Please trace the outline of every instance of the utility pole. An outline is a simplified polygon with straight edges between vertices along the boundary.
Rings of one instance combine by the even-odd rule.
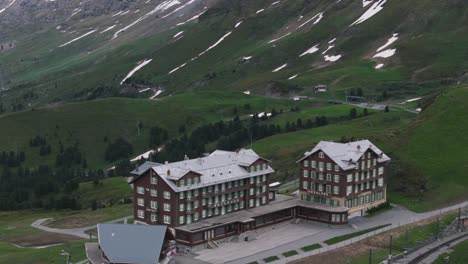
[[[461,208],[459,208],[458,213],[458,217],[457,230],[460,231],[461,231]]]
[[[372,249],[370,249],[369,252],[369,264],[372,264]]]
[[[392,254],[392,248],[393,238],[391,234],[390,236],[390,240],[389,255],[388,264],[391,264]]]
[[[441,239],[439,237],[439,217],[437,217],[437,221],[436,230],[437,234],[436,232],[437,238],[437,240]]]

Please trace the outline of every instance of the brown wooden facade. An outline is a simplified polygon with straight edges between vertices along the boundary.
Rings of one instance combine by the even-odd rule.
[[[344,206],[350,208],[350,214],[357,211],[364,211],[386,201],[386,185],[387,163],[377,163],[379,155],[369,149],[362,156],[359,160],[355,162],[357,168],[345,171],[329,157],[326,153],[319,151],[303,159],[299,162],[300,174],[300,189],[301,199],[325,205],[334,206]]]
[[[134,218],[136,223],[153,224],[163,224],[173,227],[181,226],[199,221],[204,219],[265,205],[270,202],[269,195],[269,174],[261,174],[261,169],[268,167],[268,161],[260,158],[245,169],[260,175],[242,179],[222,182],[215,184],[185,191],[175,191],[166,181],[169,179],[164,179],[152,169],[148,170],[141,175],[136,177],[132,182],[134,185],[133,191],[134,201]],[[181,187],[181,181],[193,180],[197,177],[200,182],[200,176],[198,173],[190,172],[173,183]]]

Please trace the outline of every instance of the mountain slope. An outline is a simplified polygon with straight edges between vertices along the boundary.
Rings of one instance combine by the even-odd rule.
[[[143,1],[88,1],[80,4],[74,1],[47,3],[28,0],[19,0],[0,15],[9,23],[15,7],[33,3],[40,7],[28,11],[38,16],[53,16],[53,26],[37,23],[43,28],[30,34],[18,35],[6,30],[0,43],[15,43],[1,54],[0,77],[6,104],[19,109],[33,105],[117,95],[140,96],[138,90],[150,87],[155,92],[162,89],[166,91],[162,96],[177,92],[200,90],[227,90],[240,92],[248,90],[261,94],[284,95],[301,93],[310,94],[309,87],[322,82],[331,86],[330,92],[323,97],[340,99],[348,88],[363,88],[367,97],[379,97],[385,89],[390,98],[405,98],[409,96],[429,94],[443,86],[466,80],[468,36],[468,9],[463,0],[438,1],[428,0],[413,2],[398,0],[376,0],[364,6],[363,1],[354,0],[332,1],[281,1],[251,0],[231,1],[173,0],[149,2]],[[146,59],[152,61],[137,71],[124,85],[120,84],[131,71]],[[64,14],[50,15],[37,15],[55,7]]]

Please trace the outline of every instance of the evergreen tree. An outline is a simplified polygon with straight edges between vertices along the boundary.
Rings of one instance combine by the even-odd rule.
[[[357,117],[357,110],[354,108],[353,107],[350,111],[350,118],[353,119]]]
[[[385,108],[384,112],[389,112],[390,110],[388,106],[388,104]]]

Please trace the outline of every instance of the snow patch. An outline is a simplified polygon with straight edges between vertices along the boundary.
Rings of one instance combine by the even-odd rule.
[[[381,69],[384,65],[385,64],[381,63],[377,65],[376,64],[375,69]]]
[[[164,90],[157,90],[159,91],[155,91],[157,92],[151,97],[150,98],[150,99],[154,99],[160,95]]]
[[[333,48],[334,48],[334,45],[329,45],[329,47],[323,52],[322,53],[322,54],[326,54],[327,52]]]
[[[13,0],[4,8],[0,9],[0,15],[2,13],[12,6],[16,1],[17,0]]]
[[[151,90],[151,88],[146,88],[138,91],[140,92],[138,93],[141,93]]]
[[[387,58],[391,57],[396,53],[396,49],[388,49],[386,50],[376,54],[373,58]]]
[[[262,13],[264,10],[265,9],[261,9],[257,11],[256,10],[256,14]]]
[[[323,17],[324,12],[323,12],[316,14],[316,15],[308,20],[302,24],[297,27],[300,28],[301,28],[310,22],[315,19],[315,21],[313,23],[314,25],[320,22],[320,21]]]
[[[286,64],[284,64],[281,66],[272,71],[273,72],[277,72],[283,69],[287,66],[287,62]]]
[[[100,32],[100,34],[102,34],[110,30],[111,30],[117,26],[118,25],[114,25],[112,26],[111,26]]]
[[[385,49],[399,39],[398,34],[399,33],[394,33],[392,37],[388,39],[387,43],[377,49],[377,53],[378,52]]]
[[[97,32],[97,29],[93,29],[95,30],[92,30],[74,39],[73,39],[70,41],[59,46],[59,47],[63,47],[68,45],[74,42],[79,40],[80,39],[85,37],[95,32],[96,30]]]
[[[417,98],[409,99],[405,101],[407,103],[421,100],[422,98],[423,97],[419,97]]]
[[[302,57],[309,54],[312,54],[318,51],[319,50],[318,45],[318,44],[310,48],[300,55],[299,57]]]
[[[184,31],[181,31],[179,32],[172,37],[175,38],[176,38],[184,33]]]
[[[275,42],[284,38],[290,35],[292,33],[290,32],[278,38],[271,40],[268,42],[269,44]]]
[[[342,56],[343,55],[339,55],[331,56],[325,55],[324,58],[325,61],[334,62],[339,60]]]
[[[250,95],[251,94],[250,90],[242,92],[247,95]]]
[[[148,151],[130,160],[132,162],[134,162],[140,160],[141,158],[148,159],[150,155],[156,152],[155,150],[151,150],[149,151]]]
[[[153,60],[151,59],[147,60],[146,58],[144,61],[140,63],[132,70],[128,73],[126,77],[122,80],[120,84],[122,85],[128,78],[132,77],[134,73],[135,73],[142,68],[148,64]]]
[[[363,6],[364,7],[365,7],[372,3],[374,1],[372,0],[362,0]]]
[[[242,20],[238,22],[237,22],[235,26],[233,27],[236,28],[241,25],[243,21]]]
[[[171,74],[186,66],[187,63],[185,63],[175,68],[168,73]]]
[[[225,34],[225,35],[220,38],[217,42],[212,45],[207,49],[201,53],[200,52],[199,56],[205,55],[204,54],[218,45],[227,37],[232,33],[232,31]]]
[[[288,78],[288,80],[290,80],[294,79],[299,76],[299,74],[295,74],[297,75],[294,75]]]
[[[361,23],[367,20],[372,17],[378,13],[383,9],[383,5],[385,4],[387,0],[379,0],[379,1],[373,4],[363,15],[350,25],[350,27]]]

